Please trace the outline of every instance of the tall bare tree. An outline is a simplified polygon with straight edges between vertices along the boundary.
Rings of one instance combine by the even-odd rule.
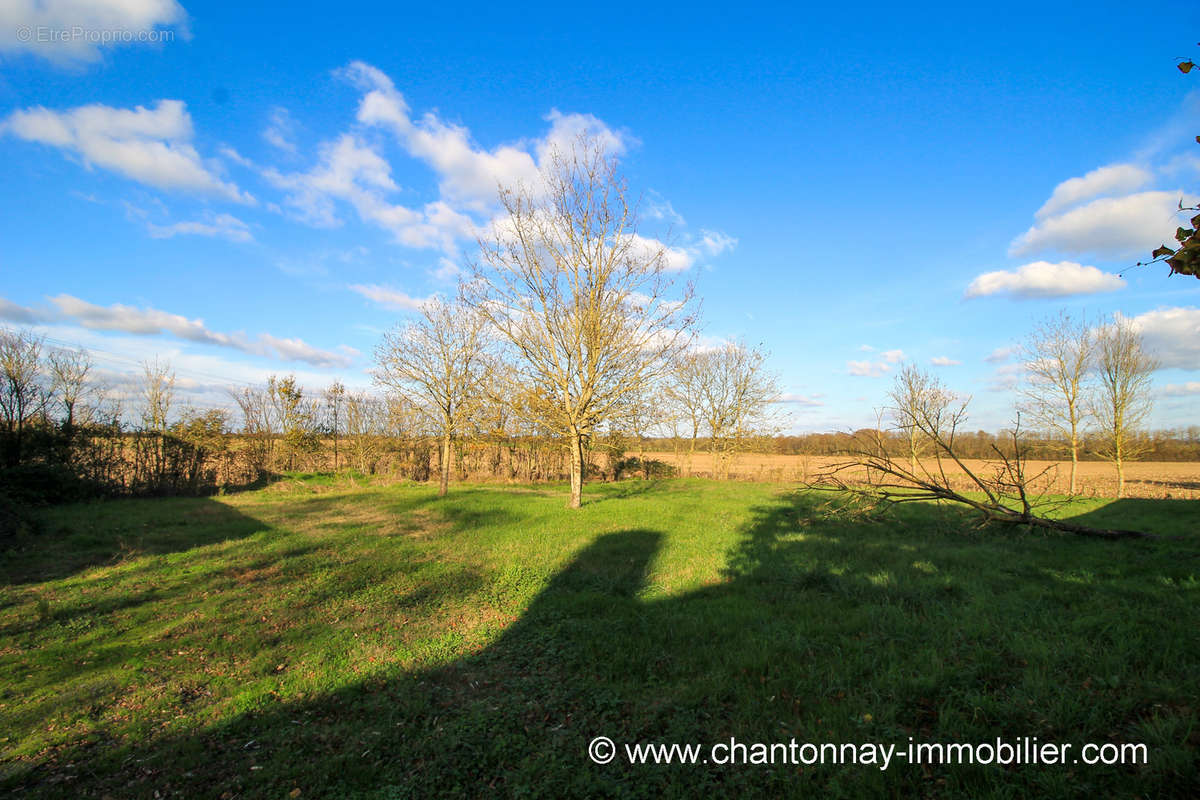
[[[10,466],[21,462],[23,453],[27,427],[44,411],[46,394],[42,384],[44,376],[42,358],[43,339],[31,331],[0,328],[0,378],[4,382],[0,387],[0,415],[3,419],[5,438],[4,459]]]
[[[1096,353],[1098,386],[1092,401],[1092,408],[1098,424],[1101,443],[1099,453],[1114,464],[1118,478],[1117,497],[1123,497],[1125,482],[1124,461],[1138,459],[1146,450],[1146,442],[1140,431],[1152,408],[1150,389],[1151,375],[1160,364],[1143,350],[1141,335],[1127,318],[1117,315],[1113,321],[1101,327],[1097,332]]]
[[[677,457],[682,455],[683,473],[685,477],[691,474],[698,441],[704,427],[704,388],[709,376],[706,360],[702,352],[685,352],[676,358],[665,380],[665,395],[670,407],[667,421],[671,429]]]
[[[330,428],[333,439],[334,453],[334,471],[336,472],[339,466],[339,438],[344,420],[342,418],[342,412],[346,399],[346,387],[340,380],[334,380],[325,390],[324,397],[330,424]]]
[[[636,204],[631,203],[615,157],[600,139],[583,135],[568,149],[549,153],[536,186],[501,187],[502,216],[480,240],[481,258],[463,289],[465,300],[477,309],[512,351],[511,379],[528,391],[529,402],[523,404],[541,424],[564,435],[569,447],[571,488],[570,507],[581,506],[586,442],[625,399],[665,373],[676,356],[685,349],[695,319],[692,286],[675,287],[665,244],[639,235]]]
[[[382,452],[381,441],[387,433],[386,410],[383,401],[370,396],[363,392],[353,392],[345,395],[344,422],[349,456],[356,468],[363,473],[372,474]]]
[[[145,430],[161,434],[167,431],[169,418],[174,399],[175,374],[168,362],[162,362],[155,360],[142,362],[143,374],[140,388],[142,424]]]
[[[247,386],[238,391],[231,390],[230,394],[242,413],[243,421],[242,431],[251,468],[255,472],[261,475],[270,469],[273,462],[275,437],[277,433],[270,393],[264,388]]]
[[[485,323],[481,316],[458,302],[448,302],[435,298],[424,304],[418,317],[386,335],[376,351],[376,380],[402,396],[414,407],[423,411],[430,425],[440,434],[441,446],[439,497],[448,492],[453,442],[456,436],[466,428],[471,410],[478,403],[485,355]]]
[[[49,352],[47,360],[53,395],[62,406],[64,428],[69,434],[74,428],[82,411],[81,404],[92,392],[94,388],[88,383],[93,364],[90,354],[84,350],[70,350],[56,349]]]
[[[1039,323],[1020,347],[1027,379],[1020,388],[1022,409],[1035,426],[1061,438],[1067,445],[1071,461],[1069,493],[1075,495],[1077,488],[1076,475],[1083,430],[1090,415],[1087,398],[1087,381],[1092,367],[1096,343],[1092,329],[1083,318],[1077,321],[1063,311],[1057,316]]]
[[[140,388],[142,432],[153,434],[150,438],[151,479],[156,487],[162,487],[167,475],[167,443],[168,423],[174,399],[175,374],[168,362],[161,362],[157,359],[143,362],[143,371]]]
[[[769,412],[780,394],[776,377],[766,369],[766,353],[760,348],[750,348],[740,342],[729,342],[718,348],[697,355],[702,376],[699,382],[701,412],[709,437],[709,444],[714,463],[714,472],[726,478],[732,457],[754,437],[774,434]]]
[[[919,470],[919,458],[928,450],[938,456],[928,429],[947,417],[948,410],[955,399],[953,393],[946,389],[937,377],[910,363],[903,365],[895,377],[893,386],[888,395],[891,405],[888,410],[897,429],[904,435],[907,445],[911,471],[916,474]]]

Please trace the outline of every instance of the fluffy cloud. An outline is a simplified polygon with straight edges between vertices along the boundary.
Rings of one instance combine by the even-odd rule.
[[[175,31],[163,31],[173,27],[185,34],[186,12],[175,0],[40,0],[11,0],[0,5],[0,52],[29,52],[56,62],[93,61],[100,58],[100,47],[134,43],[170,41]]]
[[[1200,308],[1190,307],[1171,307],[1144,313],[1130,318],[1130,322],[1142,335],[1145,349],[1159,359],[1163,367],[1191,370],[1200,369]]]
[[[671,225],[683,227],[687,224],[683,216],[676,211],[670,202],[663,198],[656,192],[650,191],[650,198],[645,207],[644,214],[646,218],[665,222]]]
[[[1161,394],[1168,396],[1181,396],[1200,395],[1200,382],[1191,381],[1183,384],[1169,384],[1161,390]]]
[[[878,377],[890,371],[890,367],[887,363],[881,362],[859,361],[852,360],[847,362],[847,373],[852,376],[873,377]]]
[[[1011,244],[1009,254],[1016,256],[1048,251],[1113,259],[1119,259],[1145,256],[1158,245],[1170,239],[1180,220],[1178,209],[1181,199],[1184,206],[1195,205],[1198,198],[1181,192],[1163,191],[1147,191],[1119,197],[1097,199],[1063,213],[1040,220]]]
[[[1037,219],[1044,219],[1087,200],[1103,196],[1128,194],[1147,185],[1152,178],[1152,174],[1145,168],[1131,164],[1116,164],[1095,169],[1081,177],[1075,177],[1058,184],[1050,197],[1036,214]]]
[[[472,220],[441,201],[430,202],[418,210],[390,202],[386,197],[400,189],[392,178],[390,164],[373,148],[355,136],[346,134],[322,146],[319,163],[309,172],[284,174],[270,168],[263,173],[269,181],[288,192],[285,202],[304,221],[319,227],[333,227],[342,223],[337,213],[337,201],[345,202],[354,208],[361,219],[390,231],[398,242],[414,248],[439,247],[447,252],[455,252],[456,240],[474,235],[475,228]]]
[[[284,203],[300,220],[320,228],[341,225],[340,205],[349,204],[362,220],[390,231],[398,243],[415,248],[440,249],[443,259],[434,273],[441,278],[455,273],[461,242],[473,240],[484,229],[504,225],[505,217],[489,219],[499,209],[498,187],[522,185],[535,193],[543,188],[543,170],[556,152],[568,151],[583,134],[600,142],[611,155],[622,155],[634,141],[628,134],[614,130],[592,115],[551,111],[545,118],[550,126],[543,136],[487,149],[477,145],[466,127],[446,121],[433,111],[415,116],[405,98],[385,72],[357,60],[336,73],[364,92],[355,115],[359,127],[319,146],[317,163],[305,172],[284,173],[276,169],[261,170],[268,181],[286,192]],[[402,188],[395,183],[391,166],[369,128],[387,132],[407,154],[429,166],[438,178],[438,199],[419,207],[392,202]],[[632,235],[633,244],[647,252],[662,250],[667,271],[687,271],[701,257],[719,255],[736,247],[737,239],[717,230],[703,230],[679,246],[668,246],[654,238]],[[290,118],[278,109],[265,135],[283,149],[291,149]],[[683,221],[664,200],[651,206],[650,219]]]
[[[388,130],[409,154],[427,163],[439,174],[441,196],[449,202],[483,210],[495,205],[499,186],[522,184],[533,187],[538,183],[539,169],[556,149],[567,149],[578,136],[585,133],[598,137],[613,154],[625,151],[627,139],[590,114],[562,114],[555,109],[546,116],[551,128],[544,137],[531,143],[502,145],[492,150],[481,149],[473,142],[468,128],[442,120],[435,112],[428,112],[414,120],[408,104],[389,77],[375,67],[356,60],[340,73],[365,92],[357,113],[358,122]]]
[[[988,383],[988,390],[994,392],[1011,392],[1017,385],[1026,367],[1022,364],[1002,364],[995,369]]]
[[[967,298],[1004,294],[1019,298],[1048,298],[1113,291],[1125,287],[1125,281],[1119,276],[1103,272],[1095,267],[1066,261],[1055,263],[1037,261],[1020,267],[1014,271],[1001,270],[980,274],[970,284],[963,295]]]
[[[224,238],[234,241],[245,242],[253,239],[246,223],[230,214],[214,214],[202,220],[180,222],[164,225],[149,223],[147,227],[153,238],[171,238],[178,235],[194,235]]]
[[[773,402],[781,404],[790,404],[802,407],[820,407],[826,404],[818,398],[822,395],[803,395],[799,394],[785,393],[776,398]]]
[[[990,353],[984,360],[989,363],[1002,363],[1006,361],[1016,353],[1018,348],[1015,346],[1003,346],[997,348]]]
[[[702,230],[698,246],[706,255],[717,256],[733,249],[738,243],[737,239],[722,232],[713,230]]]
[[[131,110],[95,104],[60,112],[38,107],[14,112],[0,124],[0,130],[22,139],[52,146],[78,157],[90,168],[94,166],[109,170],[143,184],[164,190],[198,192],[221,196],[237,202],[252,203],[253,198],[219,177],[204,163],[191,143],[193,135],[192,121],[182,100],[161,100],[152,109],[138,106]]]
[[[372,284],[355,284],[347,287],[351,290],[382,306],[396,310],[419,311],[433,297],[421,298],[413,297],[399,290]]]
[[[297,149],[294,139],[295,135],[295,124],[286,108],[276,107],[271,110],[269,124],[262,134],[265,141],[277,148],[289,153],[295,153]]]
[[[12,302],[4,298],[0,297],[0,319],[21,324],[33,324],[39,322],[43,319],[43,315],[36,310]]]
[[[938,356],[931,359],[931,364],[938,366],[956,366],[961,364],[961,361],[942,356]]]
[[[100,306],[67,294],[50,297],[54,309],[35,309],[16,305],[0,298],[0,317],[27,323],[40,322],[69,321],[89,330],[122,332],[139,336],[171,335],[192,342],[234,349],[252,355],[302,362],[321,368],[348,367],[357,351],[344,346],[337,352],[315,348],[299,339],[281,338],[264,333],[253,339],[240,332],[228,333],[213,331],[200,319],[189,319],[183,316],[151,308],[137,308],[120,304]]]
[[[654,238],[644,237],[639,234],[629,234],[627,238],[629,245],[629,254],[634,258],[649,261],[656,258],[660,258],[664,270],[671,272],[677,272],[689,270],[694,262],[694,254],[688,250],[681,248],[669,246]]]
[[[862,360],[852,360],[847,362],[847,371],[850,376],[873,377],[878,377],[890,371],[892,366],[901,362],[905,359],[905,353],[899,348],[880,352],[878,361]],[[875,350],[870,345],[862,345],[858,350],[868,352]]]

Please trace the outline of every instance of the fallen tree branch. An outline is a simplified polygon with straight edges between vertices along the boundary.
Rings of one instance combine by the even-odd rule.
[[[882,432],[877,428],[867,436],[857,435],[857,447],[849,452],[847,461],[834,464],[807,486],[811,488],[835,488],[860,497],[890,504],[923,501],[947,501],[970,508],[988,522],[1034,527],[1102,539],[1158,538],[1142,531],[1091,527],[1049,517],[1044,514],[1067,503],[1029,490],[1053,468],[1047,468],[1031,478],[1026,475],[1024,450],[1020,437],[1019,419],[1012,436],[1012,453],[1008,454],[993,445],[998,460],[992,462],[995,474],[987,476],[971,470],[954,451],[954,432],[965,417],[963,405],[949,413],[944,406],[933,413],[915,413],[910,421],[932,443],[936,469],[930,469],[918,462],[909,468],[892,456]],[[983,498],[973,498],[953,488],[942,461],[947,460],[959,467]]]

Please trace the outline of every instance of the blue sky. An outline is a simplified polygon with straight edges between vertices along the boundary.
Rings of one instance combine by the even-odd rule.
[[[667,239],[704,301],[705,337],[763,343],[788,395],[797,431],[857,427],[871,421],[901,360],[915,361],[973,399],[973,424],[994,430],[1010,420],[1017,365],[1003,354],[1039,319],[1058,311],[1131,316],[1166,367],[1156,375],[1155,426],[1195,425],[1200,404],[1200,280],[1167,276],[1164,265],[1119,272],[1169,237],[1184,217],[1171,210],[1200,196],[1200,79],[1175,70],[1176,57],[1198,55],[1200,10],[1190,3],[1029,6],[896,8],[893,4],[764,9],[688,4],[618,15],[585,5],[398,7],[251,9],[217,3],[95,2],[85,19],[66,2],[51,1],[0,9],[0,316],[6,324],[34,324],[54,341],[85,345],[114,376],[155,355],[171,360],[196,405],[220,404],[225,386],[291,372],[315,388],[337,377],[363,387],[379,334],[405,317],[422,297],[453,291],[455,268],[471,255],[471,226],[487,221],[494,182],[525,175],[543,147],[584,127],[618,142],[629,183],[643,197],[644,233]]]

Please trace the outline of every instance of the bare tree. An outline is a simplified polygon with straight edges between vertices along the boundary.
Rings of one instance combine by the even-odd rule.
[[[168,362],[160,362],[156,360],[143,362],[143,373],[141,387],[142,423],[145,430],[161,434],[167,431],[169,417],[174,398],[175,375]]]
[[[274,424],[273,406],[268,391],[264,388],[247,386],[236,392],[231,390],[230,394],[242,413],[243,421],[242,432],[245,439],[250,465],[253,471],[262,474],[269,470],[273,462],[274,442],[277,430]]]
[[[895,425],[906,438],[911,471],[916,474],[919,470],[919,459],[933,443],[925,431],[926,426],[939,424],[945,418],[955,396],[943,386],[938,378],[912,364],[905,364],[896,375],[888,397],[892,404],[888,409]],[[935,459],[938,453],[934,450]]]
[[[150,477],[155,487],[162,488],[167,476],[168,445],[166,439],[169,418],[174,399],[175,374],[168,363],[156,360],[142,362],[143,372],[140,389],[141,403],[141,419],[143,432],[154,435],[141,438],[149,440],[151,464]]]
[[[730,462],[734,454],[744,448],[752,437],[774,433],[770,412],[780,393],[776,377],[765,368],[766,355],[761,348],[749,348],[742,342],[730,342],[718,348],[698,354],[698,366],[702,373],[699,383],[701,414],[707,429],[715,473],[727,478]]]
[[[484,364],[484,319],[462,304],[433,299],[423,305],[419,317],[386,335],[376,351],[376,380],[402,396],[414,407],[423,411],[429,423],[440,434],[441,446],[439,497],[448,492],[453,440],[466,428],[472,408],[480,401],[479,390]]]
[[[42,385],[43,377],[42,353],[43,339],[27,329],[19,331],[0,328],[0,377],[3,381],[0,391],[0,414],[3,418],[5,438],[5,461],[10,466],[20,463],[23,454],[25,434],[28,427],[44,410],[46,396]]]
[[[334,471],[338,471],[339,463],[339,438],[343,421],[341,412],[346,399],[346,390],[344,384],[339,380],[335,380],[325,391],[324,396],[327,412],[329,416],[331,434],[333,438],[334,454]]]
[[[680,449],[687,448],[682,457],[684,477],[690,476],[698,441],[704,425],[704,408],[705,385],[709,378],[706,360],[702,352],[687,352],[679,354],[665,380],[665,395],[670,406],[668,420],[676,447],[676,456],[681,456]]]
[[[1139,436],[1141,427],[1152,409],[1150,390],[1151,375],[1160,364],[1142,349],[1141,336],[1128,319],[1117,315],[1112,322],[1101,327],[1097,333],[1096,358],[1099,377],[1097,389],[1092,401],[1092,408],[1098,424],[1101,443],[1098,452],[1115,465],[1118,478],[1117,496],[1122,498],[1124,491],[1124,461],[1138,459],[1146,449],[1145,439]]]
[[[74,429],[81,408],[80,404],[92,393],[93,388],[88,384],[93,365],[91,357],[85,350],[69,350],[55,349],[48,353],[48,364],[53,394],[63,408],[63,427],[68,433]]]
[[[528,390],[526,408],[536,420],[567,438],[570,458],[571,507],[581,506],[585,467],[584,444],[627,397],[662,376],[685,347],[695,319],[691,285],[675,291],[666,245],[638,234],[636,207],[628,201],[626,183],[618,173],[616,159],[598,138],[581,136],[568,151],[551,152],[536,186],[503,187],[499,197],[505,213],[480,240],[481,258],[462,292],[513,352],[511,380]]]
[[[1023,410],[1037,426],[1066,440],[1071,460],[1069,494],[1075,494],[1077,489],[1076,474],[1083,429],[1090,414],[1087,401],[1087,382],[1095,350],[1095,338],[1086,320],[1075,320],[1063,311],[1056,317],[1039,323],[1020,347],[1028,379],[1020,390]]]
[[[347,393],[345,399],[344,424],[351,461],[359,471],[366,474],[372,474],[381,455],[381,441],[387,431],[386,411],[383,402],[364,393]]]

